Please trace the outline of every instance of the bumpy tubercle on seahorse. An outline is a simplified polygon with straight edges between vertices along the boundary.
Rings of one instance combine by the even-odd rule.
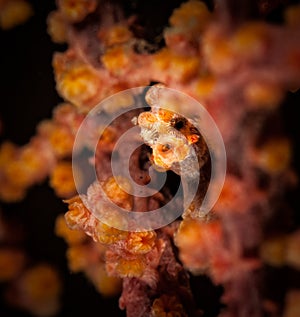
[[[189,205],[183,213],[183,218],[187,216],[206,219],[212,215],[201,215],[200,207],[207,190],[209,184],[211,163],[209,149],[203,137],[198,129],[196,120],[187,118],[177,111],[176,102],[172,104],[173,99],[176,98],[173,93],[166,88],[163,84],[158,84],[151,87],[147,92],[145,98],[151,109],[150,111],[142,112],[135,121],[141,129],[141,136],[146,144],[151,147],[152,153],[150,160],[155,168],[159,171],[165,171],[170,170],[183,177],[188,181],[184,186],[184,195],[188,195],[190,191],[194,192],[193,188],[197,188],[196,192]]]

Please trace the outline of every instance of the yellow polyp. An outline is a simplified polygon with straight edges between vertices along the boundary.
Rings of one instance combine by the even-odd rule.
[[[99,221],[95,229],[96,240],[101,243],[109,245],[117,242],[121,240],[125,240],[128,235],[128,232],[111,227]]]
[[[260,247],[260,256],[263,261],[268,264],[276,267],[280,267],[284,265],[285,263],[286,252],[287,240],[285,236],[279,236],[277,237],[271,238],[264,241],[263,242]]]
[[[120,278],[113,276],[108,276],[108,275],[105,269],[105,264],[100,262],[100,263],[96,265],[90,266],[86,268],[85,273],[87,276],[93,283],[95,287],[100,294],[105,297],[109,297],[114,296],[118,294],[120,294],[122,286],[122,281]]]
[[[261,147],[254,156],[254,160],[257,165],[264,170],[269,173],[274,174],[282,172],[288,168],[290,164],[292,153],[292,149],[291,144],[289,140],[285,138],[279,138],[277,139],[275,138],[270,140]]]
[[[170,77],[176,81],[181,82],[186,82],[195,76],[199,72],[201,65],[200,60],[198,56],[192,56],[180,55],[173,52],[170,49],[166,48],[158,52],[154,57],[153,65],[160,70],[168,72]]]
[[[219,204],[228,208],[229,206],[230,208],[231,202],[232,202],[236,200],[237,196],[236,197],[236,192],[234,188],[232,188],[225,183],[222,189],[222,191],[219,198]]]
[[[119,258],[116,270],[120,277],[141,277],[146,267],[146,265],[145,261],[142,257],[138,256],[140,257],[130,258],[130,259],[123,257],[125,258]]]
[[[73,245],[68,248],[66,256],[67,256],[68,264],[69,267],[72,272],[78,272],[82,271],[87,268],[89,264],[88,253],[89,251],[85,245]]]
[[[119,278],[115,277],[109,276],[105,273],[106,274],[101,275],[97,284],[95,285],[97,289],[102,296],[109,297],[114,296],[120,293],[121,287],[121,281]]]
[[[28,296],[33,303],[39,303],[37,302],[53,299],[60,294],[62,286],[57,272],[50,266],[46,264],[40,264],[29,269],[23,274],[21,279],[22,287],[25,296]]]
[[[6,170],[6,176],[8,180],[8,182],[17,187],[23,187],[25,188],[30,184],[31,176],[26,169],[23,163],[19,161],[12,161],[7,165]]]
[[[206,77],[201,77],[198,81],[197,79],[195,90],[196,94],[200,97],[207,97],[211,95],[216,84],[216,79],[212,76],[204,76]]]
[[[210,248],[213,248],[214,244],[221,243],[222,239],[222,231],[221,224],[217,221],[207,222],[203,222],[197,219],[185,218],[181,223],[177,232],[174,239],[175,243],[179,250],[179,255],[181,260],[186,267],[193,272],[198,273],[208,268],[209,264],[208,253]]]
[[[47,20],[47,31],[50,36],[52,41],[55,43],[65,43],[67,40],[67,28],[66,23],[62,15],[58,11],[54,11],[49,14]]]
[[[180,225],[179,229],[175,237],[175,241],[176,245],[180,247],[184,247],[194,243],[201,240],[201,225],[197,220],[187,219],[183,221],[182,221]]]
[[[20,150],[18,158],[11,159],[6,163],[5,172],[6,177],[9,183],[11,183],[13,186],[25,188],[29,186],[42,176],[44,175],[44,171],[48,168],[45,165],[45,161],[42,160],[38,154],[39,153],[30,146],[26,146]]]
[[[129,65],[130,63],[129,57],[125,50],[126,49],[122,46],[116,46],[107,50],[105,54],[102,57],[102,61],[106,69],[110,72],[115,75],[119,75],[125,67]]]
[[[240,27],[230,40],[235,53],[239,56],[248,57],[252,59],[261,55],[264,51],[268,42],[268,35],[266,25],[256,22],[250,22],[252,23],[247,23]]]
[[[170,296],[163,294],[160,298],[156,298],[153,303],[151,309],[151,316],[154,317],[187,317],[187,314],[186,314],[182,305],[175,296]]]
[[[127,210],[132,210],[133,206],[133,196],[129,194],[132,188],[130,183],[129,180],[124,177],[118,176],[116,177],[110,177],[105,181],[103,185],[103,189],[109,199],[118,206]]]
[[[53,120],[56,122],[60,122],[66,120],[67,122],[72,121],[72,122],[75,121],[76,123],[76,118],[79,114],[76,108],[71,104],[66,102],[61,102],[63,103],[59,103],[53,110]]]
[[[201,33],[205,28],[208,23],[211,19],[211,14],[208,9],[205,3],[201,1],[191,0],[185,3],[184,3],[177,9],[175,9],[172,15],[169,20],[171,26],[185,30],[197,34]]]
[[[86,221],[90,212],[87,210],[79,196],[77,196],[65,201],[65,202],[69,204],[69,209],[67,213],[65,215],[65,219],[68,226],[72,229],[77,229],[78,225],[78,223],[82,221]]]
[[[76,188],[73,176],[72,166],[72,162],[59,162],[55,167],[52,172],[50,176],[50,185],[54,190],[56,194],[60,197],[67,198],[73,196],[76,192]]]
[[[300,270],[300,232],[299,230],[289,235],[287,239],[286,252],[286,264],[287,264],[295,269]]]
[[[287,292],[285,299],[285,305],[284,310],[282,316],[285,317],[298,317],[300,314],[300,290],[298,289],[292,289]]]
[[[165,48],[164,48],[154,55],[154,57],[153,62],[155,67],[161,70],[165,70],[169,67],[170,63],[171,52],[169,49]]]
[[[26,188],[18,186],[15,185],[10,183],[6,181],[0,181],[0,200],[1,200],[5,202],[10,203],[21,201],[25,196],[26,192]]]
[[[44,138],[48,138],[51,132],[53,131],[54,127],[54,123],[50,120],[42,120],[37,126],[37,133],[40,137]]]
[[[246,86],[244,91],[244,95],[247,101],[252,105],[258,107],[268,108],[272,109],[276,107],[277,107],[283,96],[283,93],[281,89],[275,85],[267,83],[259,82],[254,82],[250,83]]]
[[[73,23],[82,21],[87,15],[95,10],[97,6],[97,1],[95,0],[60,0],[59,3],[59,8],[66,20]]]
[[[54,126],[49,136],[49,141],[56,155],[60,157],[71,155],[73,147],[74,141],[74,136],[71,134],[72,133],[62,126]]]
[[[112,97],[114,98],[111,98],[107,99],[103,105],[103,110],[104,110],[108,113],[112,113],[117,111],[122,108],[126,108],[133,104],[134,103],[134,99],[133,95],[129,92],[125,93],[123,90],[122,94],[117,94]],[[113,92],[116,93],[126,87],[124,87],[119,86],[118,88],[116,85],[116,91]]]
[[[300,27],[300,5],[292,5],[294,6],[289,6],[284,13],[284,16],[286,24],[291,27]]]
[[[208,32],[203,40],[203,46],[202,51],[203,49],[204,56],[211,71],[217,74],[221,73],[225,73],[231,71],[235,66],[235,57],[233,49],[230,43],[230,39],[221,34],[215,34],[212,32]]]
[[[14,0],[10,1],[4,2],[4,4],[0,11],[0,28],[4,29],[5,30],[10,29],[27,21],[33,14],[33,10],[31,5],[27,2],[23,0]]]
[[[147,253],[152,250],[155,244],[156,237],[156,233],[153,231],[150,231],[146,232],[134,232],[130,233],[127,239],[126,244],[127,251],[138,254],[143,254]]]
[[[4,170],[8,163],[15,158],[17,152],[17,148],[16,147],[13,143],[6,141],[7,142],[2,143],[0,147],[0,170]]]
[[[67,243],[71,245],[78,244],[82,243],[86,238],[86,236],[84,232],[80,230],[71,230],[67,225],[64,215],[60,215],[56,218],[55,227],[55,234],[58,236],[63,238]]]
[[[0,282],[3,282],[11,280],[19,275],[25,264],[25,256],[23,252],[19,250],[17,250],[6,248],[0,248]]]
[[[59,67],[60,65],[54,61],[54,67],[57,74],[61,72],[60,76],[57,76],[57,89],[65,99],[71,102],[75,105],[79,107],[83,106],[83,104],[96,96],[99,90],[101,82],[100,78],[86,65],[76,65],[72,66],[67,70],[60,70]]]
[[[101,138],[99,142],[109,144],[113,143],[117,138],[117,134],[115,130],[110,127],[106,127],[102,133],[101,134]]]
[[[46,163],[42,160],[38,154],[38,151],[36,150],[32,147],[28,146],[21,151],[20,156],[20,161],[22,161],[25,166],[32,172],[30,173],[37,173],[45,168],[44,164]]]
[[[118,24],[117,24],[107,29],[109,30],[105,30],[99,34],[100,39],[104,42],[107,47],[115,45],[122,44],[127,42],[132,38],[132,34],[126,25]]]
[[[192,78],[199,72],[201,64],[198,56],[193,57],[181,56],[174,56],[172,60],[171,61],[171,67],[173,70],[175,79],[176,79],[181,82],[185,82]]]

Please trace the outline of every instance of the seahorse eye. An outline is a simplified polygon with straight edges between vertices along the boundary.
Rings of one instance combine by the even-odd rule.
[[[179,130],[183,128],[184,127],[184,123],[183,120],[180,120],[177,122],[176,123],[174,126],[177,130]]]
[[[182,118],[176,118],[171,120],[171,124],[175,129],[179,130],[183,128],[186,124],[186,119]]]
[[[171,148],[172,147],[168,144],[164,144],[163,146],[162,144],[161,150],[162,152],[166,152],[170,150]]]

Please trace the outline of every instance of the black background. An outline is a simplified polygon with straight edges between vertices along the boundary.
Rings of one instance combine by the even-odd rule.
[[[46,20],[48,13],[55,9],[55,1],[37,0],[32,2],[35,14],[28,22],[11,30],[5,31],[0,31],[0,115],[3,126],[2,128],[1,141],[8,139],[19,145],[27,144],[31,136],[35,134],[36,125],[42,120],[51,117],[52,109],[62,100],[56,92],[52,66],[52,56],[55,51],[63,51],[67,48],[63,45],[54,45],[46,31]],[[66,205],[56,197],[52,189],[45,183],[30,189],[25,200],[20,203],[7,205],[2,203],[2,209],[5,217],[10,221],[16,222],[20,230],[24,230],[25,238],[22,242],[24,248],[32,263],[48,262],[57,268],[63,283],[62,310],[58,316],[90,316],[94,314],[103,315],[104,308],[109,312],[110,316],[126,316],[118,308],[118,298],[104,300],[91,283],[83,274],[73,274],[68,270],[65,256],[66,246],[65,242],[54,235],[54,224],[57,215],[66,211]],[[17,316],[29,316],[31,315],[8,306],[0,294],[0,317]],[[2,292],[6,285],[4,284],[0,286]]]

